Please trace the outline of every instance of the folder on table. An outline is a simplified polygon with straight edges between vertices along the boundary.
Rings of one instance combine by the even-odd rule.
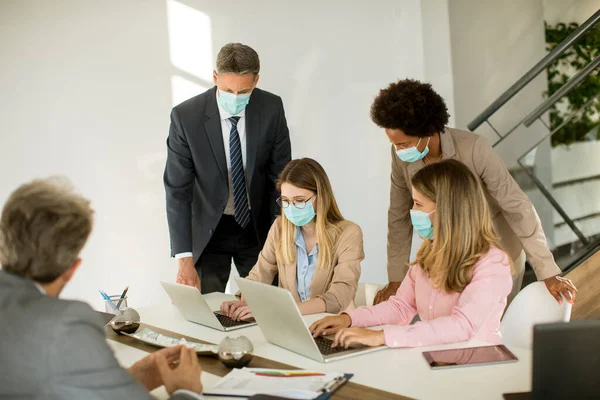
[[[318,372],[299,370],[279,370],[255,368],[246,368],[238,370],[234,370],[222,379],[212,388],[205,390],[203,394],[213,396],[246,397],[257,396],[256,399],[263,398],[270,398],[257,395],[269,395],[273,400],[278,398],[291,399],[318,400],[326,400],[350,379],[353,375],[331,372]]]

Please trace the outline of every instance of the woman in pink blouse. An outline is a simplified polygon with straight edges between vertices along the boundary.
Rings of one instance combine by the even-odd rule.
[[[500,249],[498,237],[495,233],[484,192],[479,181],[465,165],[455,160],[446,160],[425,167],[416,173],[411,180],[413,201],[411,220],[415,230],[424,240],[410,269],[395,296],[375,306],[365,307],[316,321],[310,328],[314,336],[335,334],[334,346],[348,346],[361,343],[369,346],[412,347],[458,342],[474,339],[496,344],[501,342],[499,325],[512,285],[510,258]],[[365,327],[387,325],[383,330],[373,331]],[[409,325],[416,313],[421,321]]]

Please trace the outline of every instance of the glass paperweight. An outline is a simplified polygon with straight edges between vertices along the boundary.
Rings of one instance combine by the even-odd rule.
[[[140,325],[140,315],[135,309],[131,308],[124,308],[126,309],[115,310],[115,316],[109,323],[112,329],[117,333],[125,332],[126,333],[132,333],[136,332]]]
[[[244,336],[240,336],[236,337],[227,337],[220,343],[218,353],[219,359],[227,368],[242,368],[248,365],[252,359],[254,349],[250,340]]]

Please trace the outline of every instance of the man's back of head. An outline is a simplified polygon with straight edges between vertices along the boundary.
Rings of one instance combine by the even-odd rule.
[[[4,271],[12,275],[34,281],[41,285],[50,296],[57,296],[71,277],[80,262],[79,255],[91,232],[93,223],[93,213],[88,200],[75,193],[65,178],[50,178],[43,180],[35,180],[21,186],[12,193],[5,204],[0,221],[0,262]]]
[[[162,371],[157,370],[157,359],[165,363],[180,352],[196,352],[183,348],[166,348],[142,359],[126,370],[120,366],[106,343],[102,320],[87,304],[76,301],[61,300],[57,298],[80,264],[79,254],[89,237],[93,223],[93,213],[88,200],[75,193],[65,179],[35,180],[18,188],[7,200],[0,218],[0,258],[3,268],[0,272],[0,339],[0,365],[5,366],[0,374],[0,398],[65,400],[88,398],[127,398],[133,400],[149,400],[149,392],[164,383],[170,393],[183,388],[200,394],[202,388],[200,377],[201,370],[196,357],[191,357],[185,367]],[[199,398],[193,394],[180,394],[173,395],[172,400]]]
[[[0,273],[0,313],[4,322],[0,325],[0,344],[1,364],[10,366],[0,374],[0,396],[29,398],[34,394],[45,392],[51,398],[64,397],[71,398],[56,381],[65,378],[78,368],[93,366],[86,359],[106,364],[110,362],[111,353],[91,356],[98,347],[92,346],[97,343],[105,345],[100,320],[88,305],[79,302],[58,300],[58,296],[77,268],[80,262],[79,255],[91,232],[93,223],[93,213],[88,200],[75,193],[66,179],[52,178],[41,180],[35,180],[21,186],[10,195],[5,204],[0,219],[0,258],[2,266]]]

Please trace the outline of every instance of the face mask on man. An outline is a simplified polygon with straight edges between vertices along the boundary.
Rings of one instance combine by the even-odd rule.
[[[419,140],[416,146],[405,149],[396,150],[396,154],[402,161],[407,162],[415,162],[424,158],[429,152],[428,145],[431,137],[429,137],[425,148],[421,153],[418,149],[418,145],[420,144],[421,138]]]
[[[297,209],[294,205],[290,204],[287,208],[284,208],[285,217],[296,226],[301,227],[306,225],[312,221],[316,215],[313,206],[312,200],[309,200],[306,205],[303,209]]]
[[[250,98],[251,93],[241,94],[235,94],[219,90],[219,94],[218,99],[220,105],[224,110],[233,115],[237,115],[248,105]]]
[[[416,232],[421,237],[433,240],[434,234],[433,228],[430,216],[435,210],[431,211],[430,213],[426,213],[422,211],[418,210],[410,210],[411,221]]]

